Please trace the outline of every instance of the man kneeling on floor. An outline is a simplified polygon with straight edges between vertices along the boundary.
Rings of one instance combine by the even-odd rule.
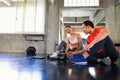
[[[106,65],[110,65],[112,61],[113,62],[114,62],[118,59],[119,53],[119,51],[117,51],[112,41],[109,36],[109,30],[103,27],[100,27],[94,28],[94,24],[89,20],[88,20],[84,22],[83,21],[82,28],[83,32],[86,34],[90,34],[86,40],[86,45],[84,49],[87,51],[83,53],[82,53],[84,57],[89,62],[102,63]],[[80,54],[81,51],[76,51],[70,54],[72,54],[72,55],[76,54]],[[100,58],[99,56],[100,53],[98,52],[102,52],[104,56]],[[97,53],[98,55],[96,55]]]

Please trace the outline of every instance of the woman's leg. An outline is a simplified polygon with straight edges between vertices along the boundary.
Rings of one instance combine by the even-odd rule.
[[[68,57],[69,58],[70,62],[75,63],[75,64],[81,64],[81,65],[84,65],[87,64],[87,61],[86,58],[83,56],[83,54],[76,54]],[[72,54],[71,52],[74,52],[77,48],[74,48],[75,49],[69,50],[69,52],[68,52],[69,55],[71,53]],[[81,51],[82,52],[82,50]],[[70,52],[70,53],[69,53]]]
[[[64,52],[65,52],[66,46],[66,42],[65,41],[61,41],[60,45],[58,47],[57,51]]]
[[[52,58],[57,57],[58,54],[62,52],[64,53],[66,48],[66,42],[65,41],[61,41],[61,42],[58,47],[58,49],[49,57],[54,57]]]

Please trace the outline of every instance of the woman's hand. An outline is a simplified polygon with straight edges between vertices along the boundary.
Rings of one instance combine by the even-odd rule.
[[[66,52],[67,57],[72,57],[73,56],[73,52]]]

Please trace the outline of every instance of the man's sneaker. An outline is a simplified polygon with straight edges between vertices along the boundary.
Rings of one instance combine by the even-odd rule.
[[[55,51],[51,56],[50,54],[50,58],[57,58],[57,54],[58,55]]]
[[[108,66],[111,65],[111,61],[109,60],[108,60],[107,56],[105,59],[104,57],[101,61],[103,64]]]

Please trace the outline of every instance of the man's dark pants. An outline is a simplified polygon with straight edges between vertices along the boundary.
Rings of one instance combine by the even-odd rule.
[[[91,48],[90,47],[90,51],[88,51],[89,55],[95,58],[96,58],[97,61],[97,57],[98,59],[101,55],[101,53],[97,53],[98,50],[102,49],[103,50],[102,55],[102,57],[100,58],[109,57],[110,58],[112,62],[114,62],[118,59],[119,53],[116,49],[115,46],[109,36],[106,37],[106,38],[101,41],[97,43]],[[99,57],[99,55],[100,55],[100,56]]]

